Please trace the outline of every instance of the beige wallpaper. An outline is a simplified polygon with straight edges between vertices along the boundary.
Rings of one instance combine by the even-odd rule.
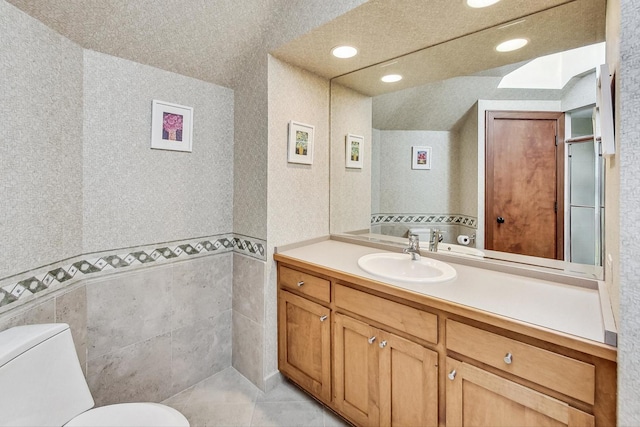
[[[83,166],[84,218],[84,251],[88,252],[232,232],[233,174],[233,139],[234,97],[231,89],[88,50],[84,54],[84,127]],[[150,149],[151,105],[153,99],[193,107],[193,142],[192,153]]]
[[[460,146],[459,156],[456,169],[459,175],[458,190],[457,192],[459,211],[458,213],[475,217],[478,216],[478,127],[478,107],[476,103],[460,121],[460,126],[457,133]]]
[[[371,150],[372,154],[372,171],[371,194],[371,204],[370,211],[371,213],[380,212],[380,160],[381,162],[380,153],[380,130],[374,128],[372,131]]]
[[[273,247],[329,234],[329,81],[269,56],[269,76],[268,80],[269,100],[268,106],[269,128],[268,179],[268,208],[267,225],[268,251],[267,260],[272,260]],[[275,262],[269,261],[269,280],[265,289],[265,351],[264,370],[266,377],[277,369],[277,346],[276,291]],[[312,165],[287,163],[287,146],[288,124],[292,120],[315,126]]]
[[[82,249],[82,96],[83,52],[81,48],[5,2],[0,0],[0,120],[2,127],[0,150],[0,238],[2,249],[0,260],[0,278],[14,274],[79,254]]]
[[[267,54],[258,49],[254,63],[244,69],[238,78],[237,87],[234,92],[235,98],[234,135],[234,168],[233,227],[235,232],[241,234],[267,240],[267,185],[268,145],[267,97]]]
[[[372,99],[340,85],[331,84],[331,134],[330,207],[331,223],[330,228],[332,233],[368,229],[370,225],[371,203],[372,147],[372,128],[371,124],[372,110]],[[362,169],[347,168],[345,164],[346,160],[345,139],[348,134],[352,134],[364,137],[363,150],[363,165]]]
[[[375,213],[458,213],[459,208],[455,190],[458,182],[456,163],[459,156],[459,145],[455,133],[432,131],[382,131],[380,133],[380,212]],[[412,156],[412,146],[427,146],[432,147],[432,165],[430,170],[413,170],[411,166]]]
[[[234,169],[237,175],[234,181],[234,205],[233,212],[234,232],[262,239],[267,239],[267,159],[269,134],[267,120],[267,98],[278,95],[268,91],[268,52],[322,24],[361,4],[365,0],[306,0],[302,2],[295,2],[279,0],[270,1],[269,13],[264,15],[263,27],[251,28],[255,36],[240,40],[250,48],[243,47],[246,55],[231,63],[222,63],[214,57],[205,59],[198,53],[199,61],[216,60],[216,70],[208,72],[216,74],[224,73],[235,92],[235,130]],[[250,0],[242,0],[240,6],[253,7]],[[228,19],[242,19],[241,14]],[[230,46],[221,46],[222,50]]]

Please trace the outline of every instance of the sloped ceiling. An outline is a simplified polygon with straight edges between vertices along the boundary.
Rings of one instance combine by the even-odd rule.
[[[362,3],[367,0],[6,0],[10,3],[81,46],[86,48],[225,86],[232,86],[236,76],[248,67],[255,66],[255,55],[262,54],[305,33]]]
[[[465,42],[469,35],[486,34],[488,29],[564,5],[568,5],[570,13],[556,14],[552,18],[526,23],[530,36],[546,35],[545,43],[553,43],[547,49],[565,50],[566,47],[555,46],[555,40],[571,40],[574,45],[578,38],[604,39],[604,0],[503,0],[490,8],[470,9],[463,0],[164,0],[7,0],[14,5],[83,47],[208,81],[229,85],[235,74],[251,64],[257,45],[288,62],[327,78],[331,78],[428,47],[455,40],[460,44],[469,46],[469,52],[477,52],[477,41]],[[330,55],[331,48],[344,42],[359,47],[360,53],[356,58],[340,61]],[[505,65],[491,63],[483,69]],[[553,35],[545,22],[553,24]],[[519,60],[528,59],[522,54]]]

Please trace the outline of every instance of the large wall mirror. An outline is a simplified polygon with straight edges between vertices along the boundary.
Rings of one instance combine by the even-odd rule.
[[[465,256],[484,256],[600,275],[603,232],[602,168],[592,113],[596,103],[596,72],[604,60],[605,0],[567,2],[476,31],[331,79],[331,232],[400,242],[406,240],[407,234],[436,228],[443,232],[443,247]],[[516,209],[516,196],[498,202],[495,194],[504,195],[511,191],[529,200],[543,193],[536,174],[555,180],[554,195],[545,216],[536,206]],[[545,161],[540,154],[544,149],[531,145],[531,134],[550,123],[554,147]],[[362,168],[349,166],[348,135],[363,136]],[[502,53],[493,48],[501,41],[516,37],[527,39],[528,45],[517,51]],[[403,79],[394,83],[382,83],[381,76],[399,74]],[[545,252],[527,248],[534,239],[548,246]],[[516,222],[516,238],[499,233]],[[514,175],[492,174],[515,167]],[[529,175],[517,176],[524,168],[531,168]],[[496,129],[503,129],[500,146]],[[519,137],[525,148],[515,149]],[[490,208],[501,205],[498,215]]]

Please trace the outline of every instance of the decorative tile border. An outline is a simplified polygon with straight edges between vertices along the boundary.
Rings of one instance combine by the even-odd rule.
[[[266,260],[266,241],[242,235],[235,234],[232,241],[234,249],[233,248],[234,252],[240,253],[261,260]]]
[[[371,216],[371,225],[402,224],[439,224],[462,225],[473,228],[477,228],[477,218],[469,216],[454,214],[375,214]]]
[[[163,263],[191,256],[212,253],[236,252],[262,260],[266,260],[266,241],[250,237],[229,234],[169,243],[153,245],[103,253],[97,257],[93,253],[58,262],[42,268],[20,274],[20,279],[10,279],[0,280],[0,307],[25,299],[39,292],[83,279],[96,273],[104,273],[117,269],[122,269],[150,263]]]

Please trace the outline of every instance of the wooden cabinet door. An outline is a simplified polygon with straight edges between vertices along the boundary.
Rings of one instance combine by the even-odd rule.
[[[424,426],[438,426],[438,354],[420,345],[390,333],[380,331],[379,335],[380,339],[378,345],[380,352],[380,426]]]
[[[330,309],[285,291],[279,291],[278,323],[279,369],[296,382],[326,402],[331,402],[331,332]]]
[[[594,426],[594,417],[588,414],[571,407],[563,402],[468,364],[447,357],[446,406],[446,426],[480,426],[501,427],[520,426],[524,427],[545,426],[551,427],[562,426]]]
[[[358,425],[365,426],[379,426],[379,386],[378,382],[379,358],[378,344],[379,340],[376,329],[364,323],[343,315],[335,314],[334,347],[334,402],[337,409],[352,420]]]

